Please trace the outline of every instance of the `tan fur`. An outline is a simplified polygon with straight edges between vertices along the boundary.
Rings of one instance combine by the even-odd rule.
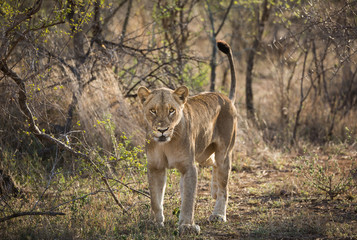
[[[146,122],[147,140],[146,148],[148,163],[148,178],[151,197],[151,205],[153,214],[156,220],[162,226],[164,222],[163,207],[163,201],[166,182],[166,168],[177,168],[181,174],[180,188],[181,192],[181,210],[179,220],[179,230],[181,234],[190,233],[199,233],[200,227],[194,224],[194,206],[197,188],[197,171],[195,161],[204,166],[212,166],[212,184],[211,189],[212,197],[217,200],[212,214],[208,220],[213,221],[226,221],[226,212],[228,197],[228,182],[231,166],[231,156],[236,134],[236,127],[237,123],[236,110],[230,99],[220,93],[204,93],[188,98],[188,89],[184,85],[174,90],[162,88],[150,91],[144,87],[138,88],[138,96],[143,105],[143,109]],[[234,66],[231,64],[231,70],[234,74]],[[215,159],[211,156],[214,152]]]

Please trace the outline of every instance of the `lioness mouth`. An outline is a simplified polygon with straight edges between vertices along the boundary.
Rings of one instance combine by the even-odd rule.
[[[161,135],[158,139],[159,142],[163,142],[167,141],[167,138],[166,137],[162,135],[162,137]]]

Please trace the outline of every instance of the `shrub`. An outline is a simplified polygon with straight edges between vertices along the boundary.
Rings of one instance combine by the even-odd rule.
[[[317,155],[311,158],[304,157],[300,157],[302,162],[298,169],[299,169],[299,172],[305,180],[305,184],[318,190],[322,192],[332,200],[339,195],[347,193],[350,190],[355,187],[353,181],[352,171],[355,167],[353,161],[348,166],[343,168],[341,163],[339,163],[337,159],[333,159],[329,157],[325,160],[320,160]]]

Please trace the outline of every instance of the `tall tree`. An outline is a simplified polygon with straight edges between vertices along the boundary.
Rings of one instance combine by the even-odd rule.
[[[255,123],[255,113],[253,99],[253,93],[252,84],[253,80],[252,76],[254,65],[254,59],[260,43],[261,41],[265,26],[266,21],[267,21],[269,16],[270,8],[268,1],[269,0],[264,0],[261,6],[262,11],[261,16],[259,10],[256,15],[257,19],[257,26],[258,26],[256,35],[255,36],[251,47],[248,54],[246,74],[246,107],[247,115],[248,119],[253,120]]]
[[[217,39],[216,38],[217,36],[220,32],[234,3],[234,0],[231,0],[229,4],[217,29],[217,31],[215,27],[215,21],[211,7],[212,3],[207,0],[206,1],[206,8],[208,15],[210,23],[211,30],[210,31],[210,37],[212,49],[212,53],[210,63],[211,72],[210,79],[210,91],[213,92],[215,91],[216,79],[216,65],[217,47],[216,43]]]

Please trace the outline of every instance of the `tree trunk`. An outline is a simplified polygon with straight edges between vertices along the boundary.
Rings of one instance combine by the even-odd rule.
[[[214,25],[214,20],[213,15],[211,11],[209,2],[206,0],[207,8],[208,13],[210,21],[212,34],[211,36],[212,50],[212,56],[210,62],[211,73],[210,80],[210,91],[213,92],[215,91],[215,87],[216,83],[215,84],[216,74],[216,65],[217,67],[216,61],[217,51],[216,40],[216,36],[218,35],[222,28],[227,18],[228,14],[230,10],[233,5],[234,0],[231,0],[229,5],[225,12],[224,16],[221,23],[216,32]]]
[[[254,65],[254,61],[255,55],[261,41],[265,25],[265,23],[267,20],[269,16],[269,12],[270,8],[268,8],[268,2],[269,1],[265,0],[264,1],[262,5],[263,10],[262,15],[260,20],[259,17],[259,13],[258,16],[258,32],[253,42],[252,48],[250,50],[248,56],[247,64],[246,79],[246,105],[247,115],[248,119],[253,120],[255,123],[255,113],[253,101],[252,78],[252,74]]]
[[[216,56],[217,52],[216,39],[215,37],[212,37],[212,47],[213,45],[212,51],[212,55],[210,63],[211,73],[210,80],[211,78],[210,85],[210,91],[213,92],[215,91],[215,87],[216,69]]]

